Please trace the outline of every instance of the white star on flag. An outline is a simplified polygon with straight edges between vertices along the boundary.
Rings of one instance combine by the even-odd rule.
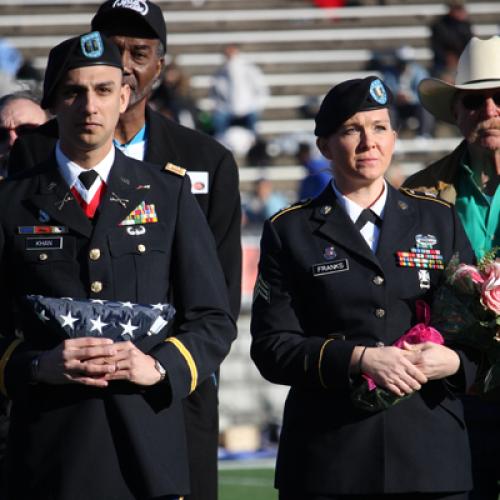
[[[163,310],[164,304],[160,303],[152,305],[153,310],[154,309]]]
[[[105,323],[101,321],[101,316],[98,316],[98,318],[96,320],[90,319],[92,326],[90,331],[97,331],[101,336],[102,334],[102,328],[108,325],[108,323]]]
[[[134,331],[140,327],[132,325],[131,321],[133,320],[129,319],[128,323],[124,324],[123,323],[119,323],[122,328],[123,328],[123,332],[121,334],[122,337],[125,337],[125,335],[129,335],[133,340],[134,336]]]
[[[69,328],[73,330],[74,328],[74,323],[78,321],[78,317],[74,317],[71,315],[71,311],[69,311],[67,315],[60,315],[60,318],[64,321],[61,325],[62,327],[69,326]]]
[[[133,309],[133,304],[129,301],[125,302],[122,302],[123,307],[127,307]]]
[[[39,311],[37,314],[37,315],[40,320],[44,322],[48,321],[49,319],[46,314],[46,312],[43,308],[40,313]]]
[[[105,301],[101,299],[91,299],[91,302],[94,303],[100,304],[104,304]]]

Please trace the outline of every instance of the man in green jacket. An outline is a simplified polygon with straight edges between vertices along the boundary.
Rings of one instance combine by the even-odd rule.
[[[455,204],[467,235],[478,259],[494,247],[500,247],[500,192],[498,188],[500,170],[500,36],[495,36],[485,40],[473,37],[460,56],[455,84],[432,78],[422,80],[419,86],[419,95],[423,106],[437,118],[457,126],[464,139],[453,152],[407,179],[404,186],[428,193]],[[483,400],[473,396],[467,396],[464,401],[472,451],[475,490],[470,495],[471,500],[497,500],[499,494],[500,466],[500,402]]]

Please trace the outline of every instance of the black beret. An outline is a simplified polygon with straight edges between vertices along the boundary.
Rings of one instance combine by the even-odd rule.
[[[382,80],[375,76],[371,76],[363,79],[354,79],[345,81],[333,87],[327,94],[321,104],[315,119],[316,125],[314,133],[319,137],[327,137],[338,129],[345,121],[358,112],[391,107],[390,106],[393,100],[392,94],[390,90]]]
[[[165,21],[161,8],[157,5],[146,0],[108,0],[101,4],[97,12],[91,22],[91,29],[104,32],[107,36],[127,36],[141,38],[158,38],[162,43],[166,50],[166,39],[167,33]]]
[[[43,89],[43,97],[41,103],[41,107],[45,109],[51,106],[53,95],[60,81],[69,70],[82,67],[101,65],[111,66],[119,68],[123,70],[120,52],[116,45],[106,38],[100,33],[95,31],[90,33],[84,34],[64,41],[51,50],[48,57],[47,67],[45,73]]]

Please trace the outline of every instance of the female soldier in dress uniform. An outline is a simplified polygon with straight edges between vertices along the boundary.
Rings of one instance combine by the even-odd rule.
[[[416,323],[416,299],[430,303],[446,264],[456,251],[463,262],[472,260],[472,252],[452,206],[409,190],[398,192],[383,179],[392,159],[396,137],[388,111],[392,98],[388,87],[376,77],[346,81],[329,90],[316,117],[317,142],[322,154],[332,162],[334,179],[317,198],[299,203],[278,213],[265,223],[261,246],[261,258],[253,308],[251,355],[263,376],[272,382],[291,386],[286,403],[277,465],[276,484],[282,500],[375,499],[379,497],[408,500],[463,499],[471,484],[468,443],[461,404],[455,393],[465,390],[474,373],[474,366],[463,352],[429,342],[403,348],[390,346]],[[353,405],[351,398],[352,384],[362,373],[369,375],[379,387],[396,396],[409,396],[385,410],[370,412]]]

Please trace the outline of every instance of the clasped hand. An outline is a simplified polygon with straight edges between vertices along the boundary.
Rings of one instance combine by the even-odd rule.
[[[377,385],[401,396],[420,390],[421,386],[429,380],[441,379],[454,374],[458,371],[460,364],[460,359],[456,352],[445,346],[430,342],[412,345],[405,342],[403,348],[393,347],[367,347],[362,360],[362,372],[370,376]],[[355,350],[364,348],[357,347]]]
[[[130,341],[116,343],[106,338],[85,337],[66,340],[54,349],[47,351],[40,357],[38,381],[53,384],[76,383],[97,387],[107,387],[111,380],[126,380],[139,385],[149,386],[159,382],[161,375],[156,369],[154,359],[141,351]]]

